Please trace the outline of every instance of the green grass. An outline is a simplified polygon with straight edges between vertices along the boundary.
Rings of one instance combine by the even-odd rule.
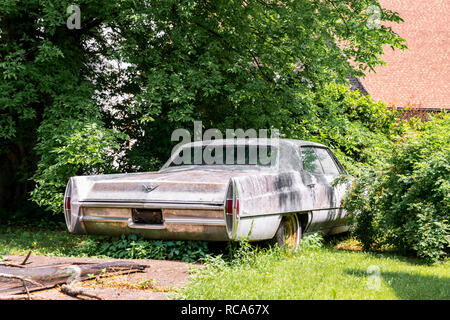
[[[106,241],[104,237],[88,236],[75,236],[70,234],[66,231],[54,230],[38,230],[32,231],[25,228],[10,228],[0,229],[0,255],[22,255],[27,254],[29,250],[33,250],[33,254],[37,255],[56,256],[100,257],[103,256],[98,253],[99,249],[99,245],[102,241]]]
[[[247,249],[240,253],[240,257],[230,262],[217,257],[210,260],[202,271],[193,275],[179,298],[186,299],[334,299],[450,299],[450,261],[439,262],[433,265],[427,265],[416,259],[401,257],[392,254],[337,250],[329,244],[320,248],[302,247],[296,252],[279,250],[275,248],[257,251]],[[379,277],[373,270],[379,270]]]

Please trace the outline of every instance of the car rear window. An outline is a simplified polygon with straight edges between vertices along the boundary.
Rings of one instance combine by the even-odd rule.
[[[277,149],[276,147],[269,145],[208,145],[190,146],[182,148],[169,166],[170,167],[185,165],[247,165],[270,166],[275,164]]]

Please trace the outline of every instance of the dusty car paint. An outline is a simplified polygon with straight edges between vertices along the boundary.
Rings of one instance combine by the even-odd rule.
[[[345,225],[345,213],[341,207],[341,200],[348,186],[344,184],[333,186],[332,181],[336,177],[312,174],[303,170],[300,148],[307,146],[326,148],[322,145],[310,142],[286,139],[238,139],[196,142],[191,145],[250,144],[264,143],[276,145],[278,149],[276,163],[272,166],[240,165],[194,165],[175,167],[169,166],[174,156],[157,172],[86,176],[78,176],[70,178],[65,194],[65,213],[68,230],[73,233],[117,235],[135,233],[150,239],[172,239],[222,241],[246,237],[250,240],[272,239],[284,214],[298,214],[305,232],[320,231],[330,233],[345,231],[349,227]],[[238,198],[239,213],[226,214],[225,209],[226,200],[231,197],[235,207]],[[144,223],[136,218],[140,215],[150,217],[152,223]],[[344,169],[336,162],[342,173]]]

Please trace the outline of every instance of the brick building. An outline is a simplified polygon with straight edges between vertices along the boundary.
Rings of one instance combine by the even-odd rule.
[[[450,109],[449,93],[450,89],[450,0],[379,0],[382,7],[398,12],[404,22],[392,25],[394,31],[407,40],[408,49],[402,51],[398,50],[393,51],[387,46],[382,60],[387,62],[387,66],[380,66],[376,68],[376,73],[370,72],[364,78],[352,79],[352,86],[359,89],[363,95],[366,91],[376,101],[381,100],[396,108],[408,108],[419,114],[423,114],[427,112],[437,112],[443,109]]]

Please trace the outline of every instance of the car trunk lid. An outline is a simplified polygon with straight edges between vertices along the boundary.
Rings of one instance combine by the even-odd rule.
[[[93,179],[88,176],[78,178],[83,178],[78,187],[79,193],[79,201],[84,202],[141,202],[176,203],[192,203],[223,204],[227,185],[231,177],[245,175],[251,173],[247,170],[200,170],[181,170],[162,172],[97,176]]]

